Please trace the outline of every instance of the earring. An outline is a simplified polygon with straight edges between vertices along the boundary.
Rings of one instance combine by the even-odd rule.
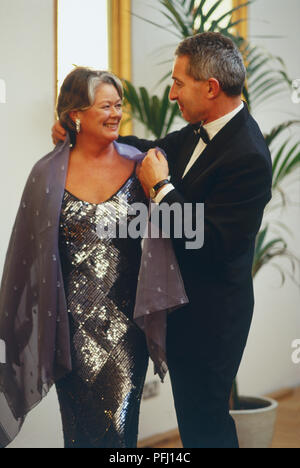
[[[81,129],[81,124],[80,119],[76,119],[75,123],[76,125],[76,130],[77,134],[79,134]]]

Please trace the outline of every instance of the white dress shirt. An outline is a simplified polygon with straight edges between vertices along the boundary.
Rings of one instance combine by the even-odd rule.
[[[243,109],[244,103],[242,102],[239,106],[229,113],[216,120],[209,123],[203,126],[207,132],[210,139],[211,140],[235,115]],[[183,174],[182,178],[184,178],[187,173],[194,164],[199,157],[207,146],[201,137],[187,165]],[[156,203],[160,203],[165,196],[171,191],[176,188],[170,183],[162,187],[157,196],[152,200]]]

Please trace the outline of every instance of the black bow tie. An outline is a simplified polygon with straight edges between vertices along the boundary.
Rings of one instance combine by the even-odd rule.
[[[194,129],[195,136],[196,135],[200,135],[200,138],[202,138],[203,142],[207,145],[210,141],[209,135],[208,134],[204,127],[201,124],[199,127]]]

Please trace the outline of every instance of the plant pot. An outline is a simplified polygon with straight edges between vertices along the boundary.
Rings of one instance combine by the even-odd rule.
[[[278,404],[275,400],[265,397],[244,397],[246,396],[240,398],[241,406],[242,410],[232,410],[230,413],[234,420],[236,425],[240,448],[270,448],[272,443],[277,412]]]

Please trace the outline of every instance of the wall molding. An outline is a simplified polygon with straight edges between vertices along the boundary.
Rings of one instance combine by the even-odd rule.
[[[131,21],[131,0],[108,0],[109,32],[109,51],[110,71],[120,78],[131,81],[132,73]],[[121,135],[132,134],[132,122],[125,110],[121,130]]]

